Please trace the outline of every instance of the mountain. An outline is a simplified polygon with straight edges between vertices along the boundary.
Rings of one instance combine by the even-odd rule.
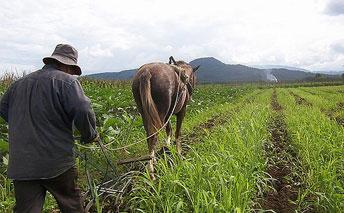
[[[340,75],[344,74],[344,71],[316,71],[314,72],[324,74],[331,75]]]
[[[126,70],[118,72],[107,72],[92,74],[86,76],[92,78],[96,79],[100,79],[117,80],[130,80],[134,75],[137,71],[137,69],[133,69],[131,70]]]
[[[282,68],[280,69],[270,69],[271,74],[275,76],[276,77],[278,81],[298,81],[308,79],[315,78],[316,74],[314,73],[301,71],[295,70],[291,70]]]
[[[197,73],[197,81],[205,83],[219,83],[242,82],[249,82],[270,81],[271,82],[312,80],[332,78],[338,78],[338,76],[332,75],[322,74],[318,74],[302,70],[294,70],[295,68],[289,67],[289,69],[285,68],[278,68],[282,66],[280,66],[273,68],[271,64],[266,66],[270,69],[261,69],[243,65],[239,64],[226,64],[212,57],[205,57],[196,59],[190,62],[190,65],[194,67],[201,65]],[[119,72],[107,72],[88,75],[86,77],[98,79],[125,80],[130,80],[134,75],[137,71],[137,69],[132,69]]]
[[[202,58],[196,59],[190,62],[191,66],[196,66],[200,65],[200,67],[197,75],[197,79],[201,82],[221,82],[219,83],[228,82],[249,82],[266,81],[275,82],[294,81],[311,80],[331,78],[335,78],[334,76],[323,74],[321,74],[321,77],[316,78],[317,74],[308,71],[300,70],[295,70],[299,68],[292,67],[286,68],[278,68],[281,67],[286,67],[284,66],[278,66],[274,65],[274,69],[272,65],[268,65],[265,67],[271,67],[268,69],[263,69],[255,68],[239,64],[237,65],[226,64],[212,57],[208,57],[206,58]]]
[[[220,83],[229,82],[241,82],[260,81],[264,81],[267,79],[264,70],[259,69],[246,66],[238,64],[234,65],[226,64],[212,57],[206,57],[208,58],[203,58],[195,59],[189,63],[194,67],[200,65],[199,71],[198,69],[197,73],[197,77],[198,81],[203,82],[216,82]]]
[[[310,71],[305,69],[296,67],[281,65],[249,65],[249,66],[260,69],[283,69],[294,70],[299,71],[310,72]]]

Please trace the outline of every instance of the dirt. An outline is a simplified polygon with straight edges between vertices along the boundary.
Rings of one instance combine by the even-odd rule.
[[[271,101],[271,105],[272,109],[276,111],[280,111],[283,110],[282,106],[278,103],[277,99],[277,95],[276,90],[274,90],[272,96]]]
[[[203,136],[207,134],[207,132],[217,126],[224,124],[227,120],[227,119],[220,115],[217,115],[209,119],[205,122],[193,128],[190,134],[186,135],[183,137],[182,138],[182,143],[192,144],[198,141],[197,139],[199,138],[203,138]]]
[[[272,184],[273,190],[270,190],[264,193],[263,197],[259,201],[260,207],[265,210],[272,210],[275,212],[293,212],[298,208],[296,203],[298,196],[298,192],[301,188],[301,178],[293,174],[300,174],[301,166],[299,162],[297,152],[290,143],[290,138],[285,123],[281,105],[278,103],[276,91],[274,91],[271,98],[271,108],[278,114],[272,118],[268,126],[268,129],[271,135],[269,142],[264,147],[266,155],[268,159],[267,172],[272,179]]]
[[[342,117],[335,117],[335,119],[338,125],[340,125],[344,127],[344,118]]]
[[[274,118],[273,118],[269,126],[269,131],[271,134],[271,143],[269,148],[268,146],[265,150],[268,156],[269,160],[267,169],[267,173],[273,178],[272,185],[274,189],[266,193],[262,205],[263,209],[270,209],[276,212],[293,212],[297,208],[296,204],[289,201],[296,201],[297,199],[299,187],[298,184],[294,184],[300,182],[297,177],[292,176],[293,167],[296,161],[294,158],[295,154],[289,147],[289,142],[290,144],[288,133],[285,127],[283,116],[280,115]]]
[[[328,110],[326,109],[322,109],[321,111],[325,114],[331,119],[337,122],[337,124],[344,127],[344,118],[339,116],[337,116],[335,115],[337,111],[343,111],[344,109],[344,102],[340,102],[338,103],[337,103],[336,107],[333,108]]]
[[[307,100],[302,97],[298,95],[293,92],[290,92],[290,94],[294,97],[295,101],[295,102],[297,105],[312,106],[312,103],[308,102]]]
[[[342,110],[344,110],[344,102],[341,102],[337,103],[337,109]]]

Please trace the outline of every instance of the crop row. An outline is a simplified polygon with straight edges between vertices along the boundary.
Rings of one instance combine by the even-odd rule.
[[[189,143],[189,150],[184,160],[175,155],[174,147],[170,148],[172,154],[159,159],[157,167],[158,181],[152,182],[145,171],[136,178],[132,193],[125,197],[125,204],[130,210],[161,212],[210,212],[227,211],[246,212],[260,207],[257,198],[263,197],[269,187],[270,178],[266,173],[268,160],[264,148],[271,136],[269,132],[269,122],[274,114],[270,107],[270,100],[273,90],[268,88],[258,89],[251,86],[231,87],[227,85],[199,85],[195,91],[183,124],[182,132],[184,142]],[[302,165],[301,186],[296,203],[299,210],[310,208],[325,212],[339,212],[344,209],[344,160],[344,129],[332,117],[344,117],[344,111],[340,104],[344,101],[343,86],[325,86],[327,87],[277,88],[278,102],[282,105],[284,118],[291,142]],[[114,83],[86,81],[81,81],[86,94],[90,98],[97,117],[97,128],[101,135],[105,146],[110,149],[106,152],[111,161],[146,154],[147,146],[145,141],[134,146],[118,151],[109,151],[132,143],[145,138],[142,120],[136,109],[131,93],[130,85],[125,82]],[[125,167],[119,167],[116,172],[109,171],[101,150],[94,143],[85,148],[78,146],[76,150],[79,155],[78,166],[80,174],[79,183],[85,191],[88,187],[84,167],[87,166],[95,184],[129,170]],[[1,168],[0,193],[0,208],[10,210],[14,204],[13,187],[9,180],[5,178],[7,143],[7,126],[0,118],[0,152],[5,155]],[[47,212],[57,207],[50,196],[45,208]],[[165,139],[164,134],[160,134],[160,142]],[[3,90],[0,84],[0,95]],[[211,126],[206,125],[211,120]],[[87,155],[87,164],[84,160]]]
[[[97,128],[101,135],[105,144],[109,149],[116,148],[132,143],[145,137],[145,133],[142,124],[141,118],[137,112],[132,98],[130,85],[128,83],[124,84],[109,84],[105,87],[101,87],[91,82],[82,82],[86,95],[91,99],[93,107],[97,116]],[[244,88],[232,88],[227,86],[219,85],[212,86],[208,85],[198,87],[194,94],[194,98],[190,104],[187,115],[185,119],[183,130],[186,133],[191,130],[194,126],[198,125],[206,120],[223,112],[232,104],[251,90]],[[77,161],[80,175],[79,182],[84,190],[88,187],[84,169],[85,163],[83,155],[87,155],[87,165],[90,172],[95,183],[99,183],[104,178],[108,178],[112,175],[117,175],[127,169],[123,167],[118,168],[117,174],[106,171],[106,162],[102,153],[96,146],[92,145],[89,148],[77,147],[77,153],[81,154],[80,159]],[[10,210],[14,204],[13,187],[9,180],[5,178],[6,168],[6,163],[2,165],[2,179],[1,184],[4,188],[0,189],[3,196],[0,202],[4,209]],[[107,154],[114,163],[118,159],[146,154],[147,146],[145,141],[139,144],[120,151],[107,151]],[[1,136],[2,154],[6,155],[8,147],[7,142],[7,125],[1,120]],[[47,203],[46,212],[56,207],[50,196]]]
[[[138,182],[132,194],[131,204],[134,209],[139,211],[166,212],[217,212],[221,211],[226,212],[235,211],[239,212],[246,211],[252,208],[254,199],[257,193],[262,193],[262,189],[266,181],[263,145],[268,136],[266,125],[267,119],[269,116],[269,93],[267,91],[257,97],[250,103],[239,102],[233,105],[231,109],[227,111],[224,117],[228,118],[227,122],[220,126],[216,126],[214,130],[207,135],[200,139],[199,143],[195,144],[187,156],[185,160],[180,160],[178,157],[172,156],[173,161],[172,166],[170,160],[163,160],[158,163],[158,178],[157,182],[152,182],[147,174],[138,178]]]
[[[288,89],[308,101],[312,105],[301,105],[297,104],[291,94],[286,89],[279,89],[279,94],[278,98],[284,109],[287,125],[292,137],[293,144],[299,151],[300,158],[304,169],[303,174],[302,181],[305,190],[299,196],[299,202],[304,206],[310,206],[320,212],[341,212],[344,208],[344,166],[343,162],[344,156],[344,128],[326,116],[322,109],[330,109],[336,106],[339,101],[343,101],[339,94],[333,93],[330,99],[320,90],[312,88],[307,90],[295,89]],[[335,91],[335,88],[330,88]]]

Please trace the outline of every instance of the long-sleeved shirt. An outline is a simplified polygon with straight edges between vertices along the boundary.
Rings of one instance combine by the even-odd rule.
[[[32,73],[14,82],[5,93],[1,99],[0,106],[0,115],[4,120],[8,122],[9,130],[9,154],[8,177],[15,180],[28,180],[52,178],[61,174],[74,166],[75,162],[74,150],[73,123],[80,133],[82,143],[87,143],[93,140],[97,135],[95,124],[95,115],[91,107],[90,100],[86,97],[78,80],[73,76],[56,69],[51,65],[45,65],[42,69]]]

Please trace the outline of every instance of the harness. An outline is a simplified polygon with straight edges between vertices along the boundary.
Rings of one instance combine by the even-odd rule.
[[[184,85],[182,89],[183,90],[185,90],[185,86],[186,86],[189,94],[191,96],[193,92],[193,88],[190,82],[190,76],[186,74],[185,70],[182,68],[176,65],[172,64],[167,64],[170,65],[172,67],[177,75],[178,76],[180,76],[180,79],[181,81]]]

